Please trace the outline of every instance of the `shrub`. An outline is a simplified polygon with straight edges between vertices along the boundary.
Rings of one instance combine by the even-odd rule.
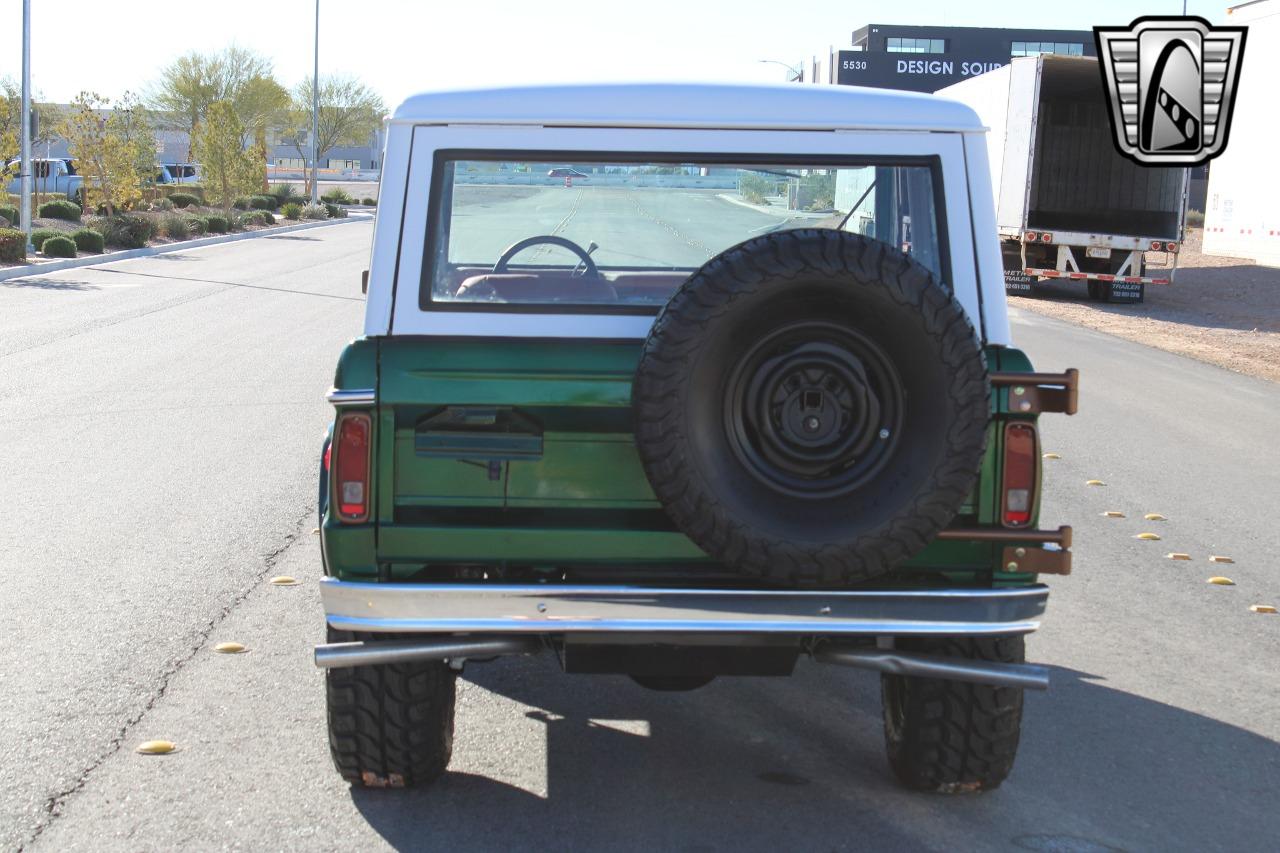
[[[321,196],[322,201],[332,204],[350,204],[353,200],[343,188],[335,188],[326,193]]]
[[[37,251],[42,251],[43,243],[50,238],[62,235],[64,232],[57,229],[45,228],[37,228],[32,230],[31,235],[31,243]]]
[[[239,218],[239,223],[242,228],[253,226],[261,226],[266,224],[265,216],[270,214],[255,210],[242,214]]]
[[[104,251],[104,239],[102,234],[90,228],[82,228],[77,230],[70,235],[77,247],[81,251],[95,253],[100,253]]]
[[[26,236],[21,230],[6,228],[0,228],[0,262],[17,263],[23,263],[26,259]]]
[[[196,195],[184,192],[176,192],[169,195],[168,199],[175,207],[184,208],[199,204],[200,200]]]
[[[175,206],[173,202],[169,198],[163,197],[158,197],[151,202],[151,206],[153,210],[168,211],[173,210]]]
[[[201,236],[207,233],[208,229],[207,221],[204,217],[194,216],[188,216],[183,218],[191,236]]]
[[[77,253],[77,245],[70,237],[60,235],[46,239],[42,246],[41,251],[46,257],[75,258]]]
[[[329,218],[344,218],[348,215],[346,208],[338,206],[337,204],[327,203],[323,206],[325,207]]]
[[[269,194],[275,197],[280,204],[299,199],[300,195],[296,185],[291,183],[282,183],[269,186]]]
[[[272,225],[276,224],[276,218],[274,214],[268,211],[261,211],[265,225]]]
[[[173,240],[185,240],[189,238],[190,230],[187,219],[178,214],[170,213],[158,219],[158,227],[164,235]]]
[[[283,205],[282,210],[282,216],[287,219],[292,219],[296,220],[301,218],[303,209],[301,204],[294,202],[288,202]]]
[[[154,224],[149,218],[126,215],[119,215],[112,217],[104,217],[94,221],[95,229],[100,231],[107,245],[128,249],[143,248],[154,233]]]
[[[0,206],[0,219],[4,219],[10,225],[18,224],[19,219],[18,207],[10,206]]]
[[[44,218],[54,218],[74,222],[79,222],[81,217],[81,207],[71,202],[63,200],[56,200],[42,204],[39,208],[39,217]]]
[[[365,206],[369,206],[376,207],[377,203],[377,200],[371,197],[366,197],[361,200],[361,204]]]
[[[251,199],[247,197],[242,197],[235,200],[232,205],[233,208],[242,211],[249,210],[251,206]]]
[[[305,219],[326,219],[330,217],[326,205],[308,203],[301,208],[300,218]]]
[[[211,215],[205,218],[208,233],[215,234],[220,234],[227,233],[229,229],[229,223],[226,217],[219,215]]]
[[[250,198],[251,207],[256,210],[273,211],[277,209],[280,204],[280,200],[271,195],[255,195]]]
[[[1192,209],[1187,209],[1185,219],[1186,225],[1190,227],[1202,227],[1204,223],[1204,212]]]

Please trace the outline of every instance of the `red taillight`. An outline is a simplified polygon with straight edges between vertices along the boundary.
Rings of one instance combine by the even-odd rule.
[[[1169,242],[1165,244],[1166,251],[1176,253],[1178,250],[1178,244],[1174,242]]]
[[[1162,243],[1159,241],[1152,241],[1150,245],[1151,250],[1156,251],[1160,250],[1162,247]]]
[[[1026,232],[1025,238],[1027,242],[1036,242],[1038,236],[1036,232]]]
[[[1002,522],[1006,527],[1023,527],[1030,523],[1034,504],[1037,475],[1037,436],[1034,427],[1027,423],[1018,422],[1008,424],[1005,429],[1003,483]]]
[[[1040,240],[1044,243],[1051,243],[1053,240],[1053,234],[1046,232],[1040,235]]]
[[[350,413],[341,415],[335,434],[335,439],[331,447],[331,477],[333,484],[333,498],[339,520],[354,523],[367,520],[369,512],[371,427],[371,417],[366,413]]]

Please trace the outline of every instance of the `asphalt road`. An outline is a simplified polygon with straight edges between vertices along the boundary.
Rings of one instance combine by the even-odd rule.
[[[723,679],[689,695],[648,693],[622,677],[562,676],[545,657],[470,667],[461,685],[454,763],[439,785],[422,792],[349,790],[331,770],[325,744],[321,674],[310,665],[309,648],[321,639],[314,478],[319,435],[331,412],[322,399],[340,346],[360,329],[359,273],[368,258],[369,225],[347,225],[0,283],[0,480],[8,509],[0,531],[0,746],[0,848],[47,850],[269,849],[1102,850],[1268,850],[1280,832],[1280,617],[1249,613],[1250,603],[1280,603],[1274,520],[1280,459],[1280,388],[1179,357],[1027,314],[1015,315],[1015,334],[1041,368],[1082,368],[1082,413],[1042,419],[1045,447],[1063,457],[1047,463],[1044,523],[1076,525],[1075,574],[1056,580],[1045,628],[1028,643],[1031,658],[1053,666],[1053,689],[1028,696],[1021,756],[1007,785],[988,796],[947,798],[909,794],[894,787],[884,767],[875,676],[803,663],[794,679]],[[133,746],[152,737],[176,740],[181,750],[164,758],[135,755]],[[214,655],[211,645],[230,639],[249,646],[245,655]],[[264,583],[278,573],[301,579],[295,588]],[[1219,572],[1234,578],[1236,587],[1206,585]],[[1233,556],[1230,567],[1207,563],[1209,553]],[[1131,538],[1142,529],[1160,533],[1159,543]],[[1192,562],[1164,560],[1167,551],[1190,552]],[[1143,512],[1162,512],[1168,522],[1142,522]]]

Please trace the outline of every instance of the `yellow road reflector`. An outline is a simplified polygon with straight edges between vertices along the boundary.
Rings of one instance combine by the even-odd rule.
[[[1210,562],[1228,564],[1234,563],[1234,560],[1230,557],[1218,555],[1212,555],[1208,558]]]
[[[1272,605],[1261,604],[1250,605],[1250,610],[1255,613],[1272,614],[1277,613],[1277,607]]]
[[[1178,552],[1173,552],[1166,555],[1167,559],[1187,561],[1191,559],[1190,554]]]
[[[139,744],[135,749],[136,753],[148,755],[159,755],[168,754],[174,752],[177,748],[175,743],[165,740],[151,740]]]
[[[274,576],[269,581],[270,584],[278,586],[289,586],[298,585],[299,583],[293,576]]]
[[[1086,485],[1093,486],[1106,486],[1105,482],[1097,479],[1091,479],[1086,482]]]
[[[214,651],[225,654],[236,654],[244,652],[246,648],[243,644],[236,642],[224,642],[214,645]]]
[[[1234,581],[1228,578],[1220,576],[1215,576],[1208,579],[1207,583],[1217,585],[1235,585]]]
[[[317,528],[313,528],[312,532],[313,536],[320,533],[320,527],[315,527]]]
[[[1046,452],[1042,454],[1044,459],[1056,460],[1061,458],[1060,454],[1053,452]]]
[[[1143,533],[1136,534],[1134,538],[1146,541],[1157,541],[1162,538],[1157,534],[1149,532],[1141,532]]]
[[[1144,515],[1144,519],[1150,521],[1163,521],[1168,520],[1164,516],[1158,513],[1148,513]]]
[[[1106,511],[1102,513],[1102,517],[1113,518],[1124,518],[1126,517],[1124,513],[1120,511]]]

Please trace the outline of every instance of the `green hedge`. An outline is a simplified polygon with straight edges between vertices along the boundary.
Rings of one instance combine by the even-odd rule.
[[[321,201],[333,204],[350,204],[353,200],[349,194],[344,190],[340,188],[336,188],[320,196]]]
[[[77,247],[75,242],[68,236],[59,235],[46,239],[42,246],[41,251],[46,257],[69,258],[75,258],[77,254]]]
[[[256,210],[273,211],[279,208],[280,200],[272,195],[255,195],[250,198],[251,207]]]
[[[186,216],[184,220],[191,236],[204,236],[208,231],[208,225],[207,221],[204,217],[196,216]]]
[[[11,225],[16,225],[19,221],[19,212],[17,207],[7,206],[0,206],[0,217],[7,221]]]
[[[325,203],[324,206],[327,212],[329,218],[345,218],[347,215],[347,211],[345,208],[333,203]]]
[[[38,251],[42,251],[43,243],[48,239],[65,234],[61,230],[49,228],[37,228],[32,230],[31,235],[31,245]]]
[[[84,252],[99,253],[103,252],[104,248],[104,239],[102,234],[90,228],[82,228],[77,230],[70,235],[79,250]]]
[[[282,216],[287,219],[297,220],[301,218],[303,208],[302,205],[296,202],[288,202],[282,206]]]
[[[143,248],[154,233],[154,224],[149,218],[126,215],[119,215],[112,217],[100,217],[92,221],[93,228],[101,233],[107,245],[124,249]]]
[[[181,192],[175,192],[168,196],[169,201],[176,207],[181,208],[197,205],[201,203],[201,199],[193,194]]]
[[[15,263],[23,263],[26,259],[26,236],[21,230],[6,228],[0,228],[0,262]]]
[[[229,229],[229,223],[226,217],[219,215],[211,215],[206,218],[205,216],[208,233],[215,234],[220,234],[227,233]]]
[[[376,207],[377,203],[377,200],[371,197],[366,197],[361,200],[361,204],[367,206],[371,206]]]
[[[79,222],[81,217],[81,207],[69,201],[51,201],[40,206],[38,211],[41,218],[55,218],[72,222]]]
[[[190,230],[187,219],[181,215],[172,213],[161,217],[158,221],[159,227],[168,238],[175,240],[185,240],[189,238]]]

